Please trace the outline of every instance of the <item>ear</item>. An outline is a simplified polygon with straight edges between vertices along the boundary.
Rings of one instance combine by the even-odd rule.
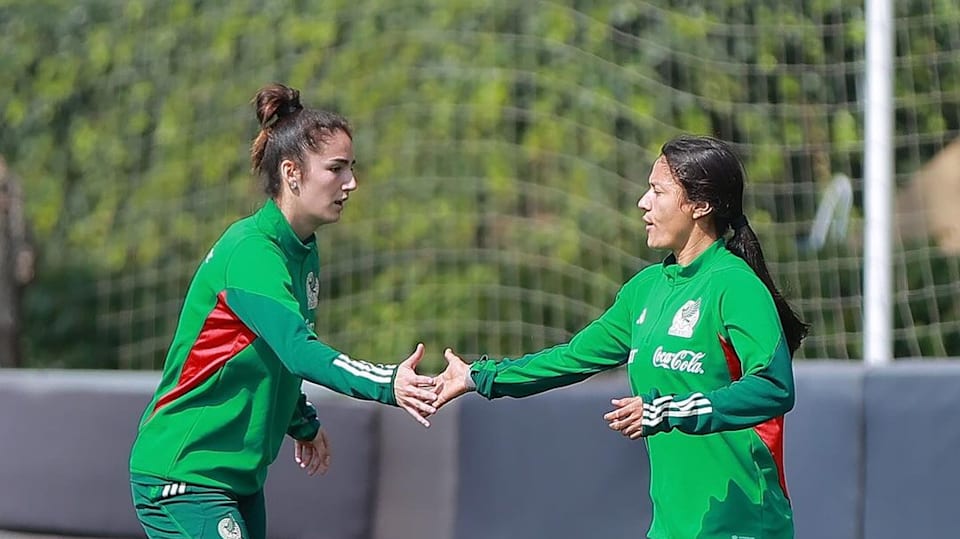
[[[296,182],[300,180],[300,170],[298,165],[292,160],[288,159],[283,159],[279,165],[281,180],[289,185],[292,182]]]
[[[700,219],[709,215],[713,212],[713,206],[708,202],[696,202],[692,204],[692,216],[694,220]]]

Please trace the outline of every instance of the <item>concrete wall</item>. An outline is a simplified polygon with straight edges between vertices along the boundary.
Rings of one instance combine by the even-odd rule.
[[[864,537],[870,539],[896,539],[908,537],[960,537],[955,513],[960,503],[960,459],[960,419],[956,416],[960,408],[960,361],[946,365],[906,364],[894,369],[871,371],[865,380],[865,406],[864,515]]]
[[[624,373],[614,372],[578,385],[522,400],[506,399],[490,402],[471,394],[445,408],[425,430],[399,410],[353,400],[314,386],[307,387],[333,442],[333,467],[326,477],[308,478],[294,465],[289,442],[272,468],[267,485],[268,523],[271,538],[390,539],[642,537],[649,522],[648,467],[643,442],[631,442],[610,431],[602,419],[611,398],[628,394]],[[901,537],[947,537],[956,535],[951,517],[960,467],[952,457],[960,445],[960,426],[950,413],[960,408],[960,362],[902,363],[883,370],[868,370],[856,364],[804,362],[796,365],[798,399],[786,422],[787,485],[795,508],[797,538],[878,539]],[[126,463],[137,420],[157,381],[156,373],[22,371],[0,372],[0,529],[118,537],[142,537],[130,503]]]

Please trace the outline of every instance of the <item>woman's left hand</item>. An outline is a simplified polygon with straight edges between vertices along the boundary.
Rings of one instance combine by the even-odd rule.
[[[612,399],[611,402],[616,408],[603,416],[609,423],[610,428],[633,440],[637,439],[643,436],[643,428],[642,424],[643,416],[643,401],[641,397],[627,397],[619,399]]]
[[[300,467],[306,471],[309,476],[318,474],[325,475],[329,468],[332,455],[330,449],[330,445],[325,433],[325,430],[321,427],[313,440],[308,442],[295,440],[295,460]]]

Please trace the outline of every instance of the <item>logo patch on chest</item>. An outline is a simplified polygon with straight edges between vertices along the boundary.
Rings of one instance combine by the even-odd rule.
[[[692,337],[694,328],[700,317],[700,309],[702,298],[695,300],[688,300],[675,314],[668,332],[669,335],[687,338]]]
[[[318,306],[319,290],[319,282],[315,274],[312,271],[308,273],[306,280],[306,287],[307,305],[308,309],[313,310]]]

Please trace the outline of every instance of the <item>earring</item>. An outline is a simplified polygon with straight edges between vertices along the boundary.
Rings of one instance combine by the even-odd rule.
[[[293,192],[297,192],[298,190],[298,185],[296,181],[293,181],[289,183],[290,188]]]

